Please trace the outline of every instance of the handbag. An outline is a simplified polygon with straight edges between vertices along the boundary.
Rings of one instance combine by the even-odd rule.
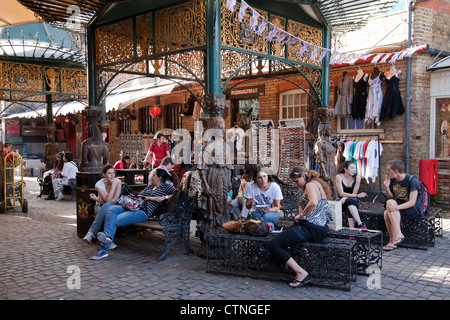
[[[241,233],[244,229],[244,227],[246,223],[240,220],[231,220],[233,221],[224,222],[226,223],[222,224],[222,228],[231,233]]]
[[[144,203],[144,198],[140,197],[136,195],[124,195],[120,201],[119,204],[127,210],[130,211],[135,211],[140,210]]]
[[[246,224],[244,230],[247,235],[256,236],[267,236],[269,233],[267,226],[264,219],[261,218],[261,220],[250,219]]]

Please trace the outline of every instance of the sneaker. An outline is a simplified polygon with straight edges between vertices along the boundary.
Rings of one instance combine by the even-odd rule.
[[[110,250],[117,248],[118,247],[114,242],[110,244],[109,249]]]
[[[107,245],[112,243],[113,242],[111,238],[105,233],[103,232],[99,232],[97,235],[97,239],[103,244]]]
[[[86,242],[90,244],[94,238],[96,236],[90,231],[89,230],[83,239],[83,240],[88,241]]]
[[[93,260],[98,260],[104,258],[108,256],[108,251],[104,251],[106,250],[99,249],[97,253],[93,256],[90,258]]]
[[[366,225],[363,223],[361,223],[358,227],[362,230],[367,230],[368,229]]]
[[[55,200],[58,201],[60,201],[63,197],[62,193],[61,195],[57,196],[55,196]]]

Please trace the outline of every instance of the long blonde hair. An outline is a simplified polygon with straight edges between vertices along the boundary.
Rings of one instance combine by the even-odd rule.
[[[305,185],[310,182],[312,181],[316,181],[320,183],[326,194],[327,198],[327,199],[331,199],[331,190],[327,183],[322,179],[319,177],[319,173],[313,170],[308,170],[300,166],[295,166],[292,170],[290,174],[290,179],[302,177],[301,176],[301,175],[305,175],[305,181],[306,181]]]

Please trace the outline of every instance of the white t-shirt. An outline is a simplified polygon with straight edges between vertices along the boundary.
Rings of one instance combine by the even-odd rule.
[[[283,198],[280,186],[274,182],[271,182],[268,190],[264,191],[260,190],[257,185],[256,182],[252,181],[247,186],[244,193],[244,198],[249,199],[255,199],[258,205],[267,205],[271,208],[273,205],[274,200],[282,200]]]
[[[67,180],[74,179],[76,178],[76,174],[78,171],[78,167],[71,161],[69,162],[65,162],[62,171],[62,176],[66,178]]]
[[[105,179],[101,179],[95,184],[95,188],[97,189],[101,189],[107,196],[108,194],[108,193],[106,189],[105,183]],[[119,182],[121,181],[117,178],[113,178]]]

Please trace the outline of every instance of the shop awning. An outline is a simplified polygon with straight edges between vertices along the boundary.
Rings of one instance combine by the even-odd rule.
[[[54,116],[64,116],[68,114],[74,114],[82,111],[87,107],[87,102],[73,101],[70,102],[62,102],[54,103],[52,110]],[[38,105],[30,108],[31,110],[24,112],[20,112],[11,114],[3,117],[6,119],[17,118],[32,118],[46,116],[46,105],[42,103]]]
[[[171,92],[176,85],[172,83],[172,84],[161,85],[161,86],[150,88],[125,92],[107,96],[106,101],[106,113],[114,109],[116,110],[123,109],[137,101],[146,98],[159,95],[167,94]],[[129,90],[133,90],[132,86]]]
[[[38,22],[38,18],[35,15],[33,11],[19,3],[17,0],[2,0],[2,9],[0,12],[0,27],[19,25],[31,23]]]

